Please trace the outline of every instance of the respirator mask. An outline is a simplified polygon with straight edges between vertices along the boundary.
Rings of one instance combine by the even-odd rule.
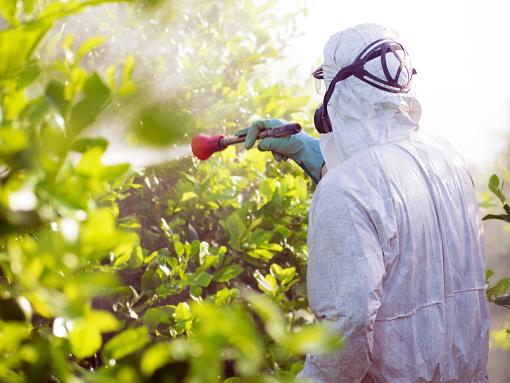
[[[391,39],[379,39],[368,45],[358,56],[352,64],[341,69],[332,80],[324,96],[323,103],[317,107],[314,116],[314,122],[316,130],[322,135],[326,135],[321,141],[321,150],[324,145],[325,151],[332,146],[331,142],[335,143],[332,133],[332,128],[330,119],[328,115],[327,106],[338,82],[353,76],[370,85],[381,90],[392,93],[406,93],[410,90],[411,80],[416,71],[412,68],[409,55],[401,44]],[[383,72],[385,78],[380,78],[369,72],[365,68],[365,63],[375,59],[380,59]],[[387,54],[392,54],[400,65],[393,76],[388,66]],[[316,79],[323,79],[323,71],[321,66],[311,74]],[[325,157],[327,153],[323,151]]]

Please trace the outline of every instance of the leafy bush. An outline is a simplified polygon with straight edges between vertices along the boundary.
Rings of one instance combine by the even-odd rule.
[[[260,357],[280,375],[292,378],[300,365],[300,358],[291,357],[323,343],[326,339],[320,336],[323,330],[313,327],[293,333],[311,321],[313,317],[307,308],[303,274],[306,258],[306,220],[309,196],[308,183],[300,172],[290,167],[282,170],[272,165],[267,156],[254,151],[237,157],[231,148],[206,162],[196,165],[187,161],[147,172],[140,180],[145,185],[120,203],[122,213],[138,217],[142,225],[139,229],[141,242],[145,250],[140,249],[138,264],[126,258],[123,267],[136,266],[136,271],[127,273],[131,288],[125,288],[126,296],[114,298],[126,321],[133,317],[165,338],[190,332],[186,322],[169,320],[169,315],[190,320],[189,306],[182,303],[188,300],[213,303],[217,306],[239,302],[249,303],[266,330],[258,349],[268,348]],[[168,185],[166,174],[179,174],[176,185]],[[266,297],[257,297],[248,291],[260,290]]]
[[[0,380],[12,382],[68,382],[217,381],[223,378],[257,381],[293,381],[305,353],[326,351],[339,345],[339,340],[324,327],[310,324],[312,317],[307,309],[302,275],[306,258],[305,229],[309,182],[293,168],[277,168],[268,162],[268,156],[253,152],[237,157],[232,148],[203,165],[186,160],[150,171],[134,179],[127,164],[103,165],[102,157],[109,144],[105,138],[82,135],[102,115],[113,112],[112,105],[132,105],[146,93],[142,82],[139,97],[132,79],[134,60],[130,55],[122,66],[99,73],[90,69],[89,53],[103,42],[97,36],[75,45],[71,36],[49,41],[61,47],[61,52],[45,63],[34,54],[38,44],[56,21],[87,6],[108,2],[95,0],[37,2],[25,0],[13,7],[11,2],[1,2],[0,11],[9,25],[0,32],[2,59],[0,66],[1,125],[0,130],[0,235]],[[151,105],[135,117],[133,135],[146,141],[158,141],[166,117],[183,122],[188,130],[203,128],[204,121],[219,123],[230,121],[229,129],[235,129],[249,116],[248,109],[262,116],[273,112],[276,104],[288,105],[278,113],[300,121],[297,111],[306,105],[307,100],[280,84],[269,87],[257,79],[256,66],[278,56],[278,51],[261,26],[269,19],[264,10],[249,4],[206,5],[209,31],[225,26],[226,19],[237,11],[251,20],[253,40],[233,39],[220,67],[228,67],[235,74],[229,83],[221,77],[196,76],[196,67],[189,61],[197,79],[167,104],[167,109]],[[189,96],[198,89],[208,97],[200,97],[201,109],[212,99],[235,103],[236,107],[220,117],[216,113],[204,119],[183,120],[195,107]],[[191,55],[217,57],[199,46]],[[212,41],[218,45],[226,38],[216,33]],[[250,51],[259,52],[241,60]],[[146,111],[163,111],[161,116]],[[195,29],[195,19],[187,27]]]

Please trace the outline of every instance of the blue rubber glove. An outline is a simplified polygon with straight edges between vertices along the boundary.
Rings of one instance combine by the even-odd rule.
[[[316,185],[321,177],[321,171],[324,161],[320,148],[319,139],[313,137],[302,131],[302,132],[286,137],[272,138],[274,137],[268,137],[261,140],[258,145],[258,149],[262,151],[271,151],[277,161],[285,160],[290,158],[299,165],[312,180]],[[289,122],[277,119],[270,119],[268,120],[255,120],[248,129],[244,129],[235,133],[238,136],[246,134],[246,139],[244,144],[246,149],[252,148],[260,131],[283,125]]]

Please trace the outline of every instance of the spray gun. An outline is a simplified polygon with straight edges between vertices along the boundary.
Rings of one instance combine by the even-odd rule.
[[[243,142],[246,140],[246,134],[234,137],[226,137],[222,135],[209,136],[204,134],[199,134],[193,138],[191,145],[193,154],[201,160],[206,160],[214,153],[225,149],[230,145]],[[285,137],[301,132],[301,125],[297,123],[291,123],[270,129],[262,130],[257,137],[258,140],[268,137]]]

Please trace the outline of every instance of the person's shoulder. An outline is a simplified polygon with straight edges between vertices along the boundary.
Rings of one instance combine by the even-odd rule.
[[[374,228],[374,232],[381,236],[381,241],[385,241],[393,234],[395,225],[393,214],[393,206],[390,186],[384,172],[384,164],[381,160],[381,154],[377,148],[360,153],[327,172],[324,177],[319,183],[313,200],[311,212],[312,220],[318,226],[327,225],[331,222],[343,222],[346,226],[354,222],[366,224]]]
[[[344,194],[348,194],[354,192],[359,194],[370,193],[372,188],[370,185],[380,183],[382,175],[381,168],[378,158],[370,149],[357,153],[339,165],[327,172],[320,182],[322,188],[327,192],[340,192]]]
[[[333,169],[329,170],[323,177],[318,184],[313,197],[310,211],[314,221],[319,222],[330,222],[327,220],[342,216],[348,211],[353,212],[360,206],[359,199],[364,198],[355,192],[356,188],[355,183],[349,172],[342,166],[338,166]]]
[[[319,183],[318,188],[320,188],[320,194],[329,196],[334,195],[340,196],[346,194],[354,187],[355,181],[353,174],[343,163],[328,171],[322,178]]]
[[[428,133],[421,131],[417,131],[412,137],[412,139],[421,142],[425,144],[429,147],[441,153],[445,159],[446,159],[457,166],[461,167],[465,167],[465,161],[458,151],[454,147],[453,145],[444,138],[440,136]]]
[[[384,193],[381,189],[384,185],[379,167],[375,161],[369,157],[363,159],[359,159],[352,158],[329,170],[320,181],[317,187],[317,203],[329,206],[365,206],[367,202],[380,197]]]

